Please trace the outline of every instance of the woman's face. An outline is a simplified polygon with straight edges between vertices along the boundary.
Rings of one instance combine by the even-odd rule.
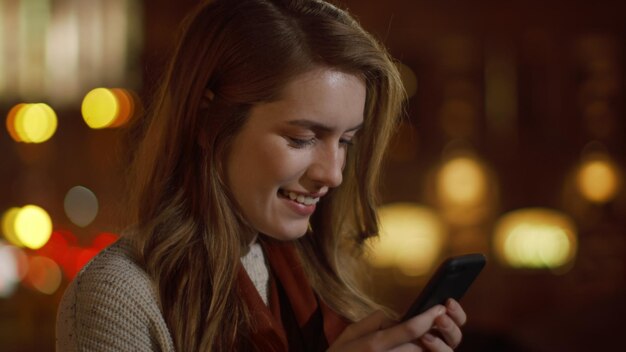
[[[316,204],[331,188],[340,186],[347,151],[352,139],[363,123],[366,89],[363,80],[355,76],[328,69],[316,69],[294,79],[285,87],[279,100],[254,106],[245,124],[235,138],[227,158],[227,182],[244,216],[257,231],[279,240],[293,240],[306,233],[310,216],[315,210]]]

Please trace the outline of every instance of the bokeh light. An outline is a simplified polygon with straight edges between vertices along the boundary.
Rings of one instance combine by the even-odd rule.
[[[428,273],[440,253],[444,240],[444,227],[442,222],[433,211],[425,207],[408,203],[396,203],[383,206],[379,209],[380,227],[379,237],[369,240],[371,252],[368,259],[372,266],[382,268],[397,268],[405,275],[415,277]]]
[[[16,216],[14,225],[16,236],[23,245],[31,249],[37,249],[43,246],[50,238],[52,231],[52,222],[50,217],[46,211],[40,207],[33,205],[27,205],[22,208]]]
[[[81,109],[84,120],[90,128],[95,129],[105,128],[113,123],[119,111],[119,106],[118,101],[114,93],[110,90],[106,88],[97,88],[90,91],[84,98]]]
[[[555,269],[563,267],[572,262],[577,252],[577,242],[575,226],[569,217],[555,210],[540,208],[529,208],[514,211],[503,216],[495,226],[494,247],[497,255],[501,262],[511,267],[537,269],[546,268]]]
[[[104,249],[109,246],[115,242],[119,239],[119,235],[114,234],[110,233],[102,233],[98,235],[97,235],[92,242],[92,248],[99,250],[99,251]]]
[[[111,128],[118,127],[126,123],[133,115],[137,108],[136,100],[133,94],[129,91],[125,89],[115,88],[111,89],[105,88],[96,88],[87,93],[82,102],[81,110],[83,118],[89,127],[93,129]]]
[[[598,153],[590,156],[580,165],[576,177],[578,189],[581,195],[590,202],[599,203],[604,203],[613,199],[617,194],[621,186],[621,175],[616,165],[607,155]]]
[[[36,104],[28,104],[22,107],[18,112],[15,120],[16,130],[24,142],[41,143],[50,139],[55,132],[57,127],[57,116],[50,106],[42,103]]]
[[[119,110],[115,120],[109,127],[118,127],[123,125],[129,121],[131,117],[135,114],[136,107],[135,98],[133,94],[129,91],[125,89],[115,88],[110,90],[115,94],[119,105]]]
[[[52,233],[49,239],[44,246],[35,251],[39,255],[44,256],[52,259],[59,264],[61,264],[69,246],[68,241],[61,231],[55,229]]]
[[[79,253],[81,249],[78,243],[78,239],[75,234],[67,230],[62,230],[56,229],[52,234],[49,241],[41,249],[37,250],[37,254],[50,258],[60,265],[63,272],[68,280],[73,279],[80,268],[77,268],[76,262]]]
[[[26,275],[28,270],[28,257],[23,249],[15,246],[9,245],[8,248],[9,251],[12,252],[14,258],[17,265],[17,281],[23,280]]]
[[[60,286],[62,281],[62,270],[56,262],[49,258],[41,256],[33,256],[29,262],[29,269],[25,279],[25,282],[40,292],[49,295],[55,293]]]
[[[75,270],[77,274],[93,257],[95,257],[99,252],[99,250],[92,248],[81,248],[76,252],[75,263],[74,261],[75,266]]]
[[[488,177],[485,168],[476,158],[469,156],[460,156],[451,159],[444,163],[437,176],[437,184],[436,188],[438,196],[443,203],[456,206],[472,206],[483,202],[486,198],[488,183]]]
[[[15,220],[17,216],[21,209],[17,207],[13,207],[4,212],[2,219],[2,229],[4,237],[12,244],[16,246],[22,247],[23,245],[17,236],[15,229]]]
[[[26,256],[21,249],[1,241],[0,242],[0,298],[6,298],[11,296],[17,287],[17,286],[27,270],[27,260]]]
[[[88,226],[96,217],[99,209],[98,200],[95,194],[89,189],[83,186],[75,186],[68,191],[64,200],[64,209],[67,216],[76,226],[84,227]]]
[[[58,123],[56,114],[50,106],[42,103],[30,104],[22,104],[15,105],[9,112],[6,122],[7,129],[11,137],[17,142],[36,143],[42,143],[50,139],[56,131]]]
[[[61,230],[57,229],[53,231],[49,240],[43,247],[35,251],[37,255],[51,259],[58,264],[67,280],[73,279],[80,270],[96,255],[102,250],[116,241],[120,236],[116,234],[106,232],[100,233],[93,238],[90,245],[85,247],[81,246],[75,234],[67,230]]]
[[[7,116],[6,123],[6,127],[9,134],[13,140],[17,142],[21,142],[22,140],[20,136],[18,134],[16,130],[15,122],[18,112],[27,104],[20,103],[11,108]]]

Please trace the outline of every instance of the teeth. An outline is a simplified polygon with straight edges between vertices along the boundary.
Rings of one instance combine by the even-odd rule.
[[[319,201],[319,197],[312,197],[306,196],[292,192],[287,191],[283,191],[283,194],[293,201],[306,205],[311,205],[315,204]]]

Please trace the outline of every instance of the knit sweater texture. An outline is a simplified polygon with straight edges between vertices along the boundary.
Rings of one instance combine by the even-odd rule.
[[[103,251],[84,267],[66,290],[59,308],[57,319],[57,351],[174,351],[172,337],[162,315],[154,284],[142,267],[133,259],[133,251],[126,239],[122,239]],[[239,291],[251,314],[251,329],[248,341],[261,351],[287,352],[296,350],[325,351],[350,323],[318,298],[309,283],[294,244],[266,239],[261,244],[262,248],[254,244],[244,256],[236,278]],[[269,267],[272,274],[268,275]]]
[[[56,348],[58,352],[73,351],[134,351],[139,352],[174,351],[172,339],[160,310],[154,286],[147,273],[132,260],[130,245],[125,240],[120,240],[103,251],[84,267],[67,288],[58,310],[56,333]]]

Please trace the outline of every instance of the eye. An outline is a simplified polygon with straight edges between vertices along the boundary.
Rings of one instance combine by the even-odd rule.
[[[291,147],[299,149],[308,147],[314,145],[316,140],[315,138],[302,139],[302,138],[287,137],[287,141],[288,140]]]
[[[354,145],[354,140],[353,142],[352,138],[342,138],[339,140],[339,144],[346,147],[350,147],[350,146]]]

